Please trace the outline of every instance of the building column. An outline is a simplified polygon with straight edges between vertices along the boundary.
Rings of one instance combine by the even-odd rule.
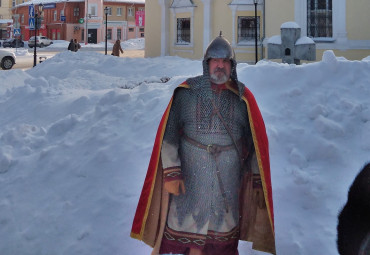
[[[161,56],[165,56],[168,55],[169,49],[168,39],[169,27],[169,3],[171,3],[167,0],[158,0],[161,7],[161,52]]]
[[[204,30],[203,37],[203,54],[205,54],[207,48],[210,42],[210,38],[212,33],[212,29],[211,24],[212,24],[211,19],[211,6],[212,0],[202,0],[204,5],[204,23],[203,32]]]

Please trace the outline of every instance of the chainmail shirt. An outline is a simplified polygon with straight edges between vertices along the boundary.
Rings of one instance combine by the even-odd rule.
[[[186,192],[178,196],[171,196],[170,206],[167,223],[169,227],[178,231],[190,232],[200,234],[205,234],[209,231],[226,232],[238,226],[239,212],[239,193],[242,171],[241,173],[240,159],[235,148],[223,151],[216,158],[205,150],[190,143],[185,139],[183,134],[204,145],[216,144],[225,146],[233,145],[232,139],[214,110],[213,101],[223,117],[239,147],[239,150],[251,143],[251,136],[246,105],[238,96],[228,89],[204,89],[205,84],[203,75],[188,80],[191,89],[179,88],[175,94],[163,140],[178,149],[179,161],[181,165],[181,173],[185,184]],[[224,201],[216,173],[217,166],[219,170],[229,208],[226,210]],[[167,152],[162,150],[162,154]]]

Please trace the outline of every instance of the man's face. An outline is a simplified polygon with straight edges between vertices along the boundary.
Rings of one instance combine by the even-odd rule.
[[[213,58],[209,60],[209,73],[211,82],[215,84],[222,84],[229,80],[231,73],[231,63],[230,59],[214,58]]]

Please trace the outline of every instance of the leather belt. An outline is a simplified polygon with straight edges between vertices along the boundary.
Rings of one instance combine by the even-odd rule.
[[[217,155],[223,151],[227,151],[235,148],[234,144],[228,145],[221,145],[213,144],[205,145],[191,138],[184,134],[182,134],[183,138],[188,142],[193,145],[201,149],[203,149],[205,150],[212,155]]]

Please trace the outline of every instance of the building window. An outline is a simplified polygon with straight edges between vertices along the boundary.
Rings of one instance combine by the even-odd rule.
[[[139,28],[139,32],[144,32],[144,28]]]
[[[60,13],[60,19],[62,22],[62,16],[64,16],[64,10],[61,10]]]
[[[24,21],[24,14],[22,14],[21,17],[21,22],[23,25]]]
[[[16,0],[12,0],[12,7],[15,7],[16,5]]]
[[[92,16],[96,16],[96,10],[97,6],[95,5],[91,5],[93,6],[90,6],[89,10],[89,14]]]
[[[57,12],[55,9],[53,15],[53,20],[56,21],[57,21]]]
[[[129,28],[129,32],[134,32],[134,28]]]
[[[74,14],[72,14],[76,17],[80,16],[79,15],[79,8],[77,7],[78,8],[74,8]]]
[[[112,7],[107,7],[108,11],[108,16],[112,16]]]
[[[331,37],[333,36],[332,21],[332,0],[307,0],[307,36],[314,38],[320,38]]]
[[[0,8],[2,5],[2,0],[0,0]]]
[[[81,31],[81,40],[84,41],[85,41],[85,31],[83,28]]]
[[[190,18],[178,18],[177,21],[177,44],[189,44],[191,40],[190,35]]]
[[[129,7],[128,10],[128,16],[133,17],[134,15],[134,8],[133,7]]]
[[[120,40],[122,39],[122,31],[119,27],[117,30],[117,39]]]
[[[123,8],[119,7],[117,9],[117,16],[122,16],[122,9]]]
[[[112,29],[108,29],[107,32],[107,38],[108,40],[112,40]]]
[[[256,34],[255,27],[255,17],[247,16],[239,16],[238,19],[238,43],[243,42],[254,41],[255,39],[255,32]],[[260,18],[261,17],[257,16],[257,38],[259,41],[260,35],[259,31],[260,23]]]

